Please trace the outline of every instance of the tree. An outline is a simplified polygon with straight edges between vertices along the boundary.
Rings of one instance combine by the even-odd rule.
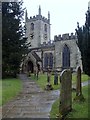
[[[7,76],[11,76],[16,77],[16,75],[19,71],[20,64],[22,59],[23,59],[24,54],[26,54],[28,50],[27,41],[28,40],[24,37],[25,31],[25,29],[22,24],[24,12],[24,9],[22,7],[23,2],[21,1],[17,2],[2,2],[2,76],[3,78]]]
[[[90,11],[89,8],[86,14],[86,18],[85,25],[82,26],[84,27],[79,27],[79,22],[77,25],[76,34],[77,32],[78,43],[77,43],[79,48],[81,52],[82,60],[83,67],[83,71],[90,76]]]

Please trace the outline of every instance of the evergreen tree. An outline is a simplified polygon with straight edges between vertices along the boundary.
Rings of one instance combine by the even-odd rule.
[[[78,43],[77,43],[80,49],[82,58],[83,70],[84,72],[90,76],[90,10],[88,10],[86,14],[86,18],[85,25],[82,26],[84,27],[79,27],[79,22],[76,30],[78,39]]]
[[[25,30],[23,26],[22,25],[23,17],[24,13],[24,9],[22,7],[23,2],[22,1],[18,2],[2,2],[2,77],[5,77],[9,75],[10,76],[16,77],[16,75],[19,71],[20,64],[22,59],[23,59],[23,57],[26,53],[28,49],[27,42],[26,44],[27,40],[27,39],[24,38],[24,34]]]

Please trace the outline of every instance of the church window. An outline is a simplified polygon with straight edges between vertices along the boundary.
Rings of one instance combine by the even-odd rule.
[[[44,58],[44,67],[45,69],[48,68],[48,55],[49,54],[45,53]]]
[[[47,32],[47,25],[45,23],[44,27],[44,31]]]
[[[53,54],[51,53],[45,53],[44,58],[44,68],[47,69],[49,67],[51,70],[53,67]]]
[[[49,66],[51,70],[53,67],[53,54],[51,52],[49,55]]]
[[[47,38],[47,34],[44,34],[43,36],[46,41]]]
[[[34,30],[34,23],[31,23],[31,30]]]
[[[62,56],[62,64],[63,68],[69,68],[70,66],[70,51],[68,46],[66,44],[63,49]]]

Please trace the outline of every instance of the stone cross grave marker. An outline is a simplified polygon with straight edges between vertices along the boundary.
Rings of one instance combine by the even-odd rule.
[[[82,96],[82,92],[81,79],[81,67],[79,65],[77,68],[77,73],[76,86],[76,97],[73,99],[79,101],[83,101],[84,99],[83,94]]]
[[[72,110],[72,77],[71,70],[65,69],[67,70],[63,70],[60,75],[60,100],[59,111],[59,115],[61,116],[59,116],[62,120],[68,113],[69,112]]]

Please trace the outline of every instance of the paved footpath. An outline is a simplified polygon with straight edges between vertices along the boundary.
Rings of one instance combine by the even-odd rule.
[[[60,90],[46,91],[45,91],[41,89],[40,88],[36,83],[28,78],[24,75],[20,75],[21,81],[22,79],[23,86],[23,90],[16,98],[5,105],[3,106],[2,111],[2,117],[5,118],[49,118],[50,114],[50,111],[53,103],[58,97],[59,99]],[[90,80],[89,82],[86,82],[82,83],[82,87],[83,86],[90,84]]]
[[[49,118],[50,114],[49,113],[51,109],[53,103],[58,97],[59,99],[59,94],[60,94],[59,90],[49,91],[45,91],[40,88],[36,83],[28,78],[24,75],[20,75],[20,77],[23,82],[23,90],[16,98],[5,105],[3,106],[2,113],[2,117],[5,118]]]

